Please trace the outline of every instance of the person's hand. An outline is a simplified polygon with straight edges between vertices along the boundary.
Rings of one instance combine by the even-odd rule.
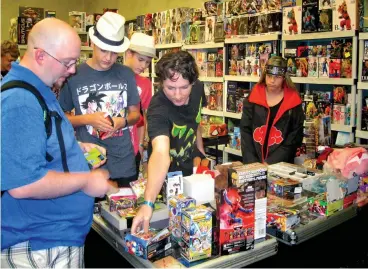
[[[142,228],[143,225],[144,232],[147,233],[149,230],[149,224],[152,217],[153,210],[150,206],[143,204],[139,209],[136,215],[133,220],[133,222],[131,228],[131,233],[134,234],[139,232]]]
[[[114,123],[114,126],[112,131],[110,131],[105,134],[104,135],[104,139],[110,138],[115,132],[125,127],[125,118],[119,117],[113,117],[112,119]]]
[[[99,163],[93,166],[93,169],[95,169],[105,164],[107,160],[106,153],[106,149],[98,145],[91,143],[84,143],[80,142],[79,144],[81,148],[84,153],[88,152],[94,148],[97,148],[102,154],[105,158]]]
[[[82,190],[84,192],[88,195],[92,197],[102,197],[107,193],[112,194],[110,193],[115,193],[119,191],[119,189],[114,187],[114,186],[109,183],[109,173],[107,170],[101,169],[96,169],[91,172],[89,177],[87,183]]]
[[[96,112],[92,114],[87,114],[89,118],[89,124],[99,130],[106,132],[110,132],[114,131],[114,127],[112,125],[110,121],[106,116],[105,118],[106,113],[104,112]]]

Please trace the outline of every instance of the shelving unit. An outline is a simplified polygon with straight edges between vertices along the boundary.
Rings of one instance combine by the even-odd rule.
[[[364,41],[368,39],[368,33],[359,33],[359,53],[358,74],[358,82],[357,86],[358,90],[357,97],[358,102],[357,103],[357,118],[356,139],[356,143],[360,144],[361,143],[361,139],[368,139],[368,131],[366,131],[362,130],[362,106],[363,92],[364,90],[368,91],[368,82],[363,82],[361,81],[362,71],[362,63],[364,52]]]
[[[81,46],[81,51],[92,51],[93,49],[92,47],[86,46]],[[27,49],[27,45],[18,45],[19,50],[25,50]]]
[[[224,78],[222,77],[208,77],[200,76],[199,79],[200,81],[205,82],[223,82],[224,80]]]
[[[172,43],[168,44],[159,44],[155,45],[155,48],[158,49],[164,49],[173,48],[182,47],[183,44],[181,43]]]
[[[222,42],[218,42],[220,43],[205,43],[197,44],[187,45],[183,45],[182,49],[185,50],[196,49],[194,50],[201,49],[209,49],[218,48],[222,48],[224,47],[224,43]]]
[[[225,75],[224,77],[225,81],[229,81],[246,82],[250,82],[257,83],[259,81],[260,77],[254,76],[239,76],[229,75]]]
[[[331,32],[315,33],[292,35],[282,35],[282,54],[284,57],[284,51],[287,46],[287,42],[294,41],[303,41],[323,39],[331,39],[352,38],[352,64],[351,62],[352,70],[352,78],[330,78],[308,77],[293,77],[291,78],[294,83],[301,84],[306,84],[309,88],[308,84],[325,85],[345,85],[351,87],[351,93],[352,97],[351,104],[351,118],[350,125],[331,124],[331,130],[345,132],[349,133],[349,138],[350,142],[354,142],[354,134],[355,122],[354,120],[356,115],[357,85],[356,87],[357,70],[353,67],[357,66],[358,46],[358,39],[356,35],[356,31],[342,31],[338,32]],[[358,114],[359,112],[359,101],[358,103]]]

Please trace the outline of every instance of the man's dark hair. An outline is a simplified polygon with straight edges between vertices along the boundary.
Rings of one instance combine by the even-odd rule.
[[[185,51],[180,51],[178,52],[172,52],[168,53],[161,57],[157,64],[155,68],[157,77],[161,83],[165,80],[168,79],[175,81],[174,77],[176,73],[181,74],[184,79],[188,80],[191,84],[195,82],[198,78],[198,69],[195,60],[191,54]]]

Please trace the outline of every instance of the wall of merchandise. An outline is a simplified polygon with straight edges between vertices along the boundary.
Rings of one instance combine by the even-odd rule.
[[[168,52],[182,49],[190,52],[195,58],[199,68],[200,80],[204,82],[208,106],[202,112],[203,135],[209,137],[228,133],[231,139],[228,145],[220,148],[223,152],[223,161],[241,155],[239,122],[241,115],[243,100],[260,77],[264,65],[272,55],[283,55],[287,60],[289,73],[300,91],[304,101],[306,117],[304,144],[299,153],[308,155],[313,158],[319,145],[345,144],[350,142],[367,143],[368,135],[368,90],[368,52],[367,21],[364,15],[368,5],[364,0],[309,0],[299,4],[294,1],[262,0],[235,0],[231,1],[196,1],[202,6],[197,8],[174,8],[138,16],[126,24],[126,33],[129,37],[134,31],[142,31],[154,36],[159,57]],[[67,20],[79,33],[82,41],[82,52],[80,61],[84,62],[92,54],[87,32],[105,11],[124,13],[116,8],[112,9],[104,8],[91,13],[69,10]],[[26,48],[26,37],[33,24],[27,18],[34,16],[34,13],[58,17],[56,13],[42,8],[28,8],[19,6],[17,21],[17,34],[10,35],[19,43],[22,50]],[[154,91],[158,89],[153,61],[152,68],[143,75],[151,78]],[[119,62],[123,63],[123,59],[119,56]]]

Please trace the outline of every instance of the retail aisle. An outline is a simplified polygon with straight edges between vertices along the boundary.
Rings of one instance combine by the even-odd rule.
[[[332,267],[337,268],[368,268],[368,234],[367,230],[368,224],[368,207],[366,207],[357,217],[332,229],[327,232],[316,237],[297,246],[290,247],[283,244],[279,244],[279,251],[277,255],[251,265],[252,268],[281,268],[279,267],[290,268]],[[85,254],[85,264],[87,268],[131,268],[130,264],[124,259],[107,243],[95,232],[91,230],[86,239]]]

